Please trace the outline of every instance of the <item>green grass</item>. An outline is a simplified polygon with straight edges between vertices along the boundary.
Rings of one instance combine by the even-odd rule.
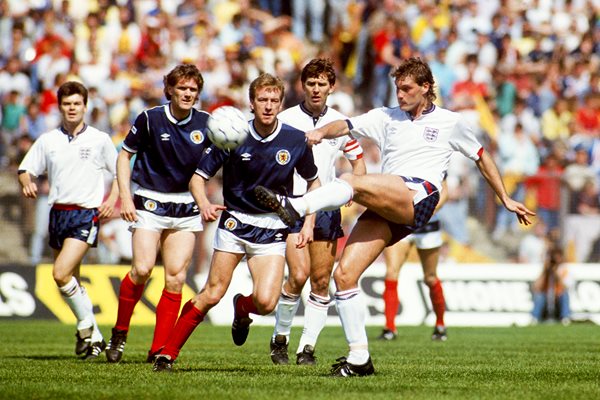
[[[522,328],[450,328],[448,341],[443,344],[430,342],[431,327],[401,327],[399,339],[391,343],[371,340],[370,348],[376,370],[375,376],[349,379],[327,377],[329,365],[338,357],[346,354],[346,343],[340,327],[328,327],[322,333],[317,348],[318,365],[314,367],[273,366],[269,357],[268,344],[272,327],[252,327],[248,341],[243,347],[236,347],[230,339],[230,327],[217,327],[202,323],[187,343],[174,367],[174,373],[153,373],[145,360],[152,333],[152,327],[133,327],[127,345],[124,360],[119,364],[106,364],[104,355],[91,362],[80,361],[74,357],[74,328],[57,322],[25,321],[0,322],[0,399],[144,399],[148,398],[213,400],[218,399],[312,399],[466,399],[596,399],[600,398],[600,328],[594,325],[576,324],[566,327],[559,325],[544,325]],[[289,353],[295,352],[301,329],[294,328]],[[377,327],[368,327],[369,338],[375,337],[381,329]],[[109,335],[109,327],[103,327],[105,335]]]

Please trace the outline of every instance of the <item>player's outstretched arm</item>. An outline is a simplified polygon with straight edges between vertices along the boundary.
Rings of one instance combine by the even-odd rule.
[[[483,176],[499,198],[506,209],[517,214],[517,218],[521,224],[528,225],[532,223],[530,216],[535,216],[536,214],[521,203],[516,201],[509,197],[505,188],[501,177],[497,167],[490,155],[484,151],[479,160],[476,161],[476,164]]]
[[[333,121],[319,128],[313,130],[307,131],[305,135],[307,139],[307,143],[312,146],[319,143],[324,139],[330,139],[339,137],[348,134],[350,131],[347,124],[346,120],[336,120],[338,121]]]

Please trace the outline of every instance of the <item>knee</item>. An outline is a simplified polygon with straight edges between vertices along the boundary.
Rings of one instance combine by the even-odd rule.
[[[330,275],[325,276],[315,277],[311,279],[311,291],[316,294],[322,296],[328,296],[329,293]]]
[[[185,283],[186,273],[179,273],[174,275],[168,274],[165,275],[165,289],[170,292],[181,293]]]
[[[343,264],[340,263],[336,269],[334,273],[334,279],[336,286],[337,290],[340,291],[346,290],[354,288],[358,286],[358,280],[353,275],[349,273],[347,268],[345,268]]]
[[[342,173],[339,177],[339,179],[344,181],[352,185],[353,181],[355,177],[352,173],[346,172],[344,173]]]
[[[207,286],[195,297],[193,302],[196,307],[202,310],[208,310],[218,304],[224,295],[224,290],[217,286]]]
[[[71,281],[72,275],[73,274],[68,273],[64,273],[56,271],[53,271],[53,278],[58,288],[65,286]]]
[[[144,265],[134,265],[131,270],[130,275],[132,281],[136,284],[142,284],[146,282],[150,277],[153,269],[153,265],[149,267]]]
[[[287,282],[288,280],[288,284],[291,294],[300,294],[305,284],[308,279],[308,274],[304,268],[296,268],[294,271],[290,270],[289,276]]]
[[[270,298],[267,296],[262,296],[258,295],[253,299],[259,315],[266,315],[274,311],[277,304],[278,298],[276,297]]]
[[[426,285],[430,288],[434,286],[434,285],[438,280],[438,278],[436,274],[426,274],[424,277],[424,281]]]

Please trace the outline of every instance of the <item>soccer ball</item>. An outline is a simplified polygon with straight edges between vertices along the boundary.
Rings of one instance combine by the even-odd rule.
[[[207,135],[211,142],[220,149],[229,150],[235,149],[245,141],[249,132],[249,127],[247,119],[240,110],[232,106],[221,106],[213,111],[209,117],[207,123]]]

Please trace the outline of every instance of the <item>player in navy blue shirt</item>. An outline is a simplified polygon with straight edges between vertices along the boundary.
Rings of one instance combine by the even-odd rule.
[[[152,272],[159,248],[163,259],[165,274],[165,285],[156,309],[156,323],[153,340],[147,359],[152,362],[155,355],[163,348],[176,321],[181,304],[181,294],[198,234],[203,228],[198,208],[188,188],[189,181],[210,142],[205,133],[206,125],[209,114],[193,108],[203,87],[203,77],[195,65],[184,64],[176,67],[164,77],[164,92],[169,103],[143,111],[139,116],[125,139],[117,160],[117,175],[121,199],[121,217],[131,223],[133,257],[131,270],[121,281],[117,319],[106,353],[108,362],[119,362],[122,357],[133,311]],[[130,161],[135,154],[136,158],[131,172]]]
[[[236,267],[245,255],[253,280],[253,293],[248,296],[237,294],[234,298],[234,318],[232,326],[232,335],[234,343],[239,346],[245,343],[251,321],[249,313],[265,315],[273,311],[278,301],[284,275],[286,240],[289,229],[276,215],[257,201],[253,193],[256,185],[263,185],[279,192],[292,192],[294,170],[307,181],[310,190],[320,185],[311,149],[307,146],[303,132],[282,123],[276,118],[281,108],[285,88],[281,80],[268,74],[263,74],[251,83],[249,92],[251,108],[256,118],[250,122],[248,139],[236,150],[226,151],[211,147],[199,164],[195,174],[190,181],[190,189],[200,209],[205,222],[215,221],[221,213],[213,245],[214,251],[207,282],[199,294],[185,304],[173,332],[161,354],[157,356],[154,365],[154,371],[170,370],[183,345],[211,308],[223,298],[230,283]],[[223,192],[225,205],[212,204],[206,195],[205,182],[213,176],[223,167]],[[302,235],[296,245],[305,246],[311,237]]]

